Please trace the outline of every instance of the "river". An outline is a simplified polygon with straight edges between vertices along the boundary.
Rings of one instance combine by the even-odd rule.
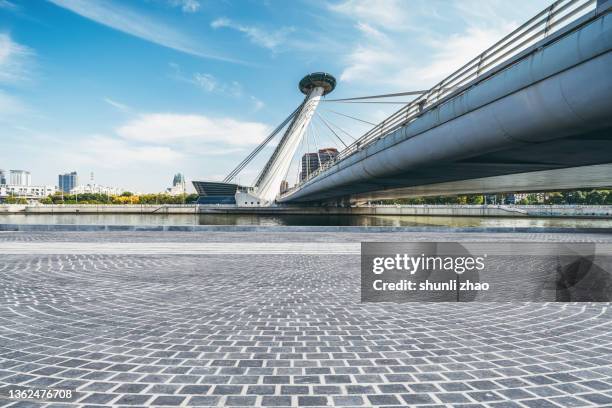
[[[471,217],[392,215],[379,216],[375,215],[259,215],[237,214],[82,214],[0,214],[0,224],[89,224],[112,225],[240,225],[287,226],[405,226],[409,227],[424,226],[457,227],[542,227],[585,228],[612,228],[612,219],[565,218],[499,217]]]

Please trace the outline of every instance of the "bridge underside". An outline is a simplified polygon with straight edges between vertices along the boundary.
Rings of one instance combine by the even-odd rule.
[[[341,187],[317,196],[318,201],[334,203],[350,201],[358,203],[377,200],[416,196],[542,191],[557,191],[566,189],[583,188],[612,187],[612,130],[604,130],[543,143],[531,144],[508,150],[484,154],[457,161],[439,162],[402,173]]]
[[[359,150],[280,198],[281,203],[343,203],[422,195],[539,191],[612,186],[612,14],[606,14],[585,23],[563,37],[543,46],[535,46],[529,54],[484,78],[478,80],[447,100],[425,111],[412,122]]]

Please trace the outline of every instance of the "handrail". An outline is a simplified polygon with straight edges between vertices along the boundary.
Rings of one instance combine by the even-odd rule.
[[[558,0],[531,18],[517,29],[504,37],[492,46],[474,58],[424,93],[385,119],[339,153],[335,159],[328,161],[297,184],[285,192],[280,196],[285,196],[296,190],[310,180],[340,161],[345,159],[374,142],[385,137],[397,129],[406,125],[417,119],[424,111],[432,107],[453,94],[463,92],[465,86],[502,63],[518,55],[531,46],[544,39],[573,21],[596,8],[596,0]]]

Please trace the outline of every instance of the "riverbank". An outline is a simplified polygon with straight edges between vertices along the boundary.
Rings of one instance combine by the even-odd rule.
[[[612,218],[612,206],[608,205],[430,205],[375,206],[342,208],[338,207],[249,207],[186,205],[70,205],[25,205],[5,204],[0,206],[0,213],[13,214],[234,214],[257,215],[331,215],[398,216],[440,216],[463,217],[558,217],[581,218]]]
[[[192,232],[196,233],[211,232],[244,233],[371,233],[465,233],[506,234],[516,233],[563,234],[612,234],[612,227],[534,227],[530,226],[522,227],[490,226],[479,227],[475,226],[458,227],[446,226],[318,226],[241,225],[157,225],[105,224],[0,224],[0,232]]]

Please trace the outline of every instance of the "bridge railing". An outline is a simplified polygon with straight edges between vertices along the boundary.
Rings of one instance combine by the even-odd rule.
[[[325,163],[318,169],[310,174],[302,181],[281,195],[286,195],[299,188],[306,182],[329,168],[338,162],[361,150],[365,147],[415,120],[426,111],[450,96],[461,93],[474,81],[486,76],[503,62],[517,56],[531,46],[596,8],[597,0],[558,0],[537,14],[522,25],[440,82],[408,104],[403,107],[374,127],[338,154],[336,158]]]

